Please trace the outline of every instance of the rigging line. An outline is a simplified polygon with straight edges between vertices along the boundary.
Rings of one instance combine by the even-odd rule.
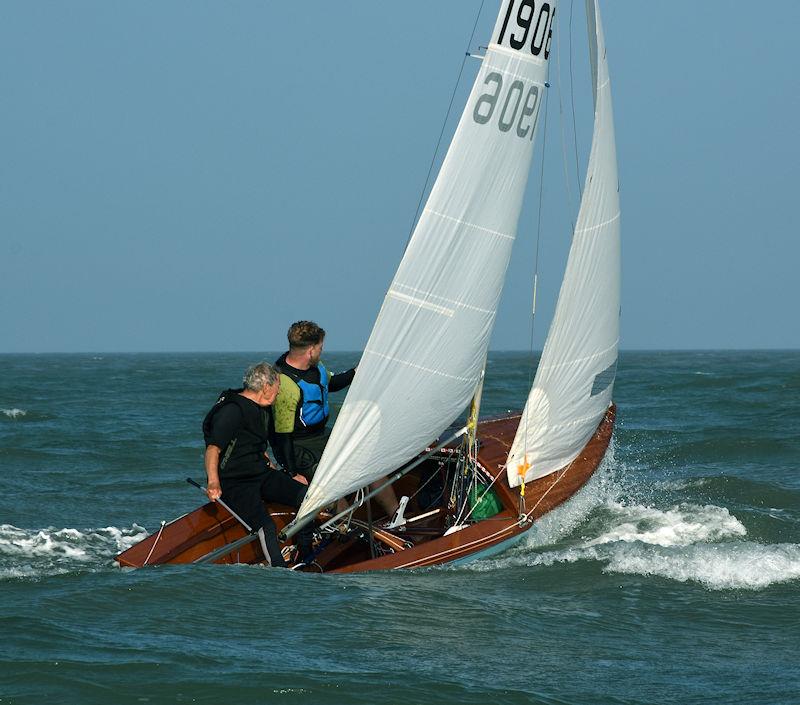
[[[574,208],[570,182],[567,152],[567,142],[565,132],[565,125],[563,103],[563,89],[561,77],[561,48],[560,33],[561,15],[557,14],[556,20],[558,33],[557,56],[557,80],[559,100],[558,104],[559,112],[559,123],[561,140],[562,162],[563,167],[566,192],[570,213],[574,213]],[[574,221],[571,220],[571,227],[570,232],[574,231]]]
[[[552,490],[564,477],[572,466],[574,462],[574,460],[563,469],[555,480],[551,485],[540,497],[536,503],[525,515],[526,520],[532,520],[531,518],[534,512],[544,499]]]
[[[479,498],[476,491],[476,500],[474,504],[463,520],[465,522],[469,520],[473,512],[492,488],[504,471],[503,466],[498,470],[497,474],[492,477],[487,469],[487,474],[493,479],[485,489]]]
[[[534,368],[533,362],[534,348],[534,339],[536,315],[536,303],[540,254],[541,226],[543,199],[544,172],[547,141],[547,127],[549,103],[549,90],[545,95],[545,101],[544,120],[542,128],[542,149],[539,182],[539,196],[536,231],[536,243],[534,261],[534,272],[532,292],[532,303],[530,329],[529,351],[531,359],[528,374],[528,390],[533,386]],[[528,414],[525,414],[525,438],[528,438]]]
[[[448,107],[431,161],[427,175],[411,225],[406,244],[407,247],[413,233],[427,189],[446,127],[461,79],[467,59],[470,55],[469,50],[472,44],[485,1],[481,0],[467,48],[463,58],[456,82],[454,86]]]
[[[573,140],[575,157],[576,173],[576,178],[579,194],[582,198],[582,189],[581,184],[577,142],[576,117],[574,94],[573,59],[572,37],[573,33],[572,30],[573,10],[574,0],[570,0],[569,31],[569,58],[570,90],[573,133]]]
[[[165,526],[166,522],[162,520],[161,525],[155,540],[152,546],[148,555],[142,565],[145,566],[149,561],[160,539]]]

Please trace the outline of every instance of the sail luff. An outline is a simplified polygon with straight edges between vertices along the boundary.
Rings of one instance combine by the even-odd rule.
[[[620,284],[620,216],[616,153],[610,87],[604,37],[599,9],[595,0],[588,0],[587,7],[595,102],[595,125],[584,190],[565,272],[554,316],[530,394],[507,461],[507,477],[512,487],[520,484],[519,469],[524,466],[526,482],[564,468],[575,459],[596,429],[611,401],[618,354]]]
[[[529,2],[503,0],[489,45],[449,149],[379,313],[357,371],[299,515],[308,514],[405,463],[432,442],[464,410],[477,388],[513,243],[531,161],[539,111],[545,85],[555,3],[542,3],[534,13]]]

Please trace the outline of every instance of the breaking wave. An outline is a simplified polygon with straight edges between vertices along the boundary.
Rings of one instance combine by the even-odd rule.
[[[800,578],[800,544],[765,544],[742,539],[748,535],[745,526],[728,509],[712,505],[681,504],[664,509],[607,499],[585,522],[580,522],[581,511],[568,504],[547,516],[552,524],[560,523],[558,514],[564,510],[566,531],[573,530],[580,524],[584,535],[562,542],[569,545],[549,548],[534,539],[525,547],[507,553],[497,559],[474,564],[480,570],[517,566],[549,566],[589,561],[604,562],[603,572],[661,577],[682,582],[696,582],[714,590],[746,589],[757,590]]]
[[[527,534],[525,542],[495,558],[468,564],[470,569],[482,571],[519,566],[545,567],[591,561],[603,563],[602,572],[660,577],[681,582],[695,582],[713,590],[760,590],[775,584],[800,579],[800,543],[761,543],[748,537],[747,527],[729,509],[710,503],[684,502],[662,506],[657,497],[635,497],[626,486],[625,471],[615,463],[613,443],[604,462],[587,485],[570,500],[538,520]],[[639,487],[644,495],[649,489]]]
[[[9,409],[1,409],[0,411],[7,417],[12,419],[16,419],[20,417],[26,416],[27,411],[22,409],[16,408],[11,408]]]
[[[0,579],[25,578],[34,579],[52,575],[105,568],[114,565],[113,557],[145,537],[148,533],[144,528],[135,524],[129,528],[108,527],[92,529],[61,528],[23,529],[4,523],[0,528]]]

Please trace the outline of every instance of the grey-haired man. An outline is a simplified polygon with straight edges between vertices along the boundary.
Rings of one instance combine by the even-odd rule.
[[[255,530],[263,529],[265,547],[272,565],[284,567],[285,563],[279,546],[275,524],[264,506],[264,502],[278,502],[298,509],[306,493],[306,486],[270,466],[266,453],[269,437],[269,408],[277,396],[280,386],[280,377],[275,368],[267,363],[260,363],[249,368],[244,375],[242,388],[226,390],[205,418],[203,428],[206,445],[205,466],[207,477],[207,494],[211,502],[221,498]],[[297,543],[301,559],[311,555],[312,528],[309,526],[298,534]]]

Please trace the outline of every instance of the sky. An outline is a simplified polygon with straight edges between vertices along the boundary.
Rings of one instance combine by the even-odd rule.
[[[404,248],[443,123],[445,136],[434,163],[440,162],[480,63],[468,57],[448,121],[444,121],[465,52],[487,42],[500,2],[486,0],[471,48],[468,44],[481,0],[246,2],[76,0],[72,2],[0,1],[0,352],[271,351],[283,349],[287,325],[298,319],[314,319],[328,331],[328,350],[362,349]],[[622,349],[800,348],[797,180],[800,101],[796,39],[800,2],[779,0],[762,7],[735,0],[686,3],[609,0],[601,4],[613,91],[620,177],[623,253],[621,344]],[[583,4],[578,0],[561,0],[551,59],[547,138],[539,135],[527,197],[492,341],[494,350],[528,350],[531,344],[531,284],[538,236],[540,281],[532,347],[541,349],[560,285],[591,135],[591,103]],[[537,232],[539,189],[544,204]]]

